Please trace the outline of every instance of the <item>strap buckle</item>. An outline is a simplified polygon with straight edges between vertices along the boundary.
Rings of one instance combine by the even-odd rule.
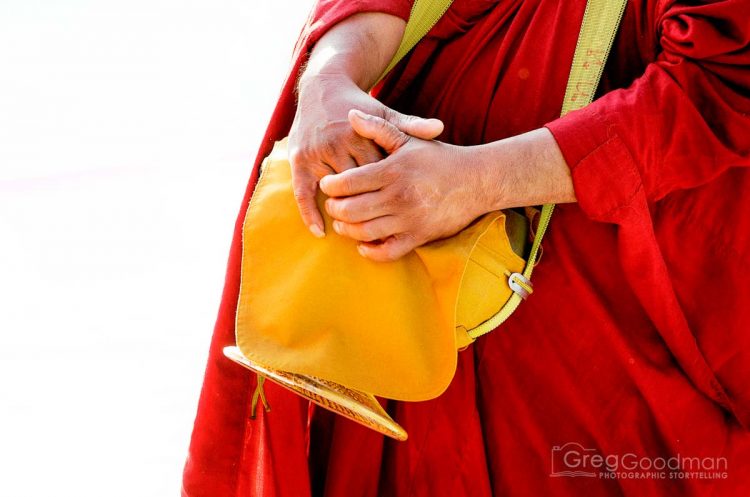
[[[508,282],[509,286],[513,292],[519,295],[522,299],[526,300],[531,293],[533,293],[533,285],[530,280],[523,275],[519,273],[513,273],[508,277]]]

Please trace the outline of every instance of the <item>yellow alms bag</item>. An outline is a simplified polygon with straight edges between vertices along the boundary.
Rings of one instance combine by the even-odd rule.
[[[358,253],[356,241],[335,233],[323,208],[327,237],[320,239],[313,237],[300,218],[293,193],[286,144],[283,140],[263,162],[261,175],[247,211],[243,229],[242,279],[236,325],[238,347],[247,358],[276,369],[324,378],[374,395],[401,400],[425,400],[438,396],[448,385],[456,368],[456,350],[472,341],[467,332],[498,312],[513,292],[506,283],[511,273],[523,271],[526,262],[512,251],[504,226],[505,215],[501,212],[486,215],[453,237],[425,245],[396,261],[383,263],[365,259]],[[462,281],[471,288],[461,292]],[[321,207],[324,197],[318,196]]]

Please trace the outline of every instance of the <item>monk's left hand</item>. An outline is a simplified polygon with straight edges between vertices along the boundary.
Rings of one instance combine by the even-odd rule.
[[[455,234],[483,213],[479,173],[470,161],[465,160],[462,147],[431,140],[422,140],[406,134],[387,121],[353,109],[349,114],[350,123],[356,132],[363,137],[371,139],[386,151],[388,156],[380,161],[323,177],[320,182],[320,189],[330,197],[325,204],[326,210],[333,219],[333,227],[336,232],[360,242],[358,246],[361,255],[376,261],[391,261],[399,258],[425,243]]]

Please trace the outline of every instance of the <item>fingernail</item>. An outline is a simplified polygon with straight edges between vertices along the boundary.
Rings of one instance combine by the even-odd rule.
[[[337,221],[333,221],[332,226],[335,232],[340,234],[341,228],[340,223]]]
[[[323,230],[320,226],[316,225],[311,225],[309,228],[313,235],[318,238],[322,238],[326,236]]]
[[[361,256],[365,256],[365,250],[363,245],[359,244],[357,247],[358,252]]]
[[[360,118],[361,119],[366,120],[370,119],[371,116],[357,109],[352,109],[352,111],[356,117]]]

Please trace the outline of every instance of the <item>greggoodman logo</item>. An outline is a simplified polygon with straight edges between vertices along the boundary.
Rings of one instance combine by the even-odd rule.
[[[728,460],[724,457],[691,457],[680,454],[669,456],[645,456],[632,453],[604,455],[594,448],[587,448],[577,442],[569,442],[561,446],[553,446],[551,452],[551,477],[582,477],[614,479],[726,479],[728,475]]]

